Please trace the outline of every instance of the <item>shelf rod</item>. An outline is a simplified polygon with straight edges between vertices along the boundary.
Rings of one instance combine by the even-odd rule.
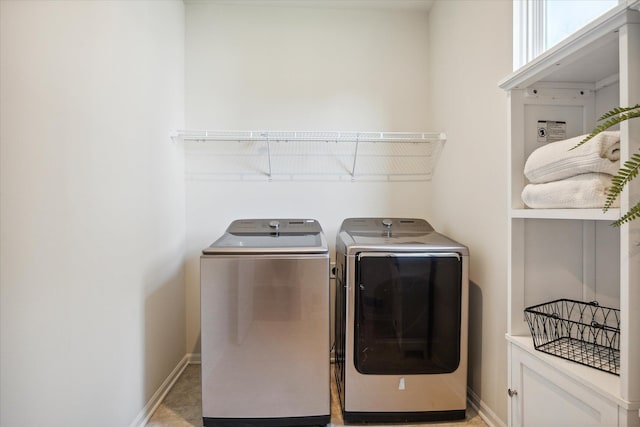
[[[359,132],[287,131],[220,131],[204,130],[200,131],[180,130],[170,131],[170,137],[175,140],[193,141],[264,141],[268,139],[272,141],[314,141],[353,142],[357,139],[362,142],[403,143],[412,142],[417,143],[442,142],[446,141],[445,133],[429,132]]]

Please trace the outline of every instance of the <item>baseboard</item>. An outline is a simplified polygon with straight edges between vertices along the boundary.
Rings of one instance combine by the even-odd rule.
[[[188,353],[185,357],[189,358],[188,359],[188,364],[201,364],[201,354],[199,353]]]
[[[469,404],[473,407],[482,419],[489,427],[506,427],[506,425],[489,407],[485,405],[477,394],[471,389],[467,387],[467,400]]]
[[[198,362],[190,362],[194,354],[186,354],[180,361],[154,394],[131,424],[130,427],[144,427],[147,423],[157,408],[161,403],[173,386],[189,363],[199,363],[200,355],[197,355]]]

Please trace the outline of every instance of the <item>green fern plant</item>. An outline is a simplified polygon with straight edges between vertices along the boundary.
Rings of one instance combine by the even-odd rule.
[[[632,155],[629,160],[624,163],[612,180],[612,185],[607,194],[607,198],[603,210],[606,212],[612,205],[627,184],[639,174],[640,170],[640,152]],[[607,120],[595,128],[590,134],[574,147],[575,148],[587,142],[600,133],[621,122],[634,118],[640,117],[640,103],[632,107],[618,107],[611,110],[597,120],[600,121]],[[640,218],[640,200],[630,210],[612,224],[617,227],[628,222]]]

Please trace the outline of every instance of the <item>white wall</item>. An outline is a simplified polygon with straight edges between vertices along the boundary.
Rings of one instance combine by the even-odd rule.
[[[430,131],[428,80],[428,15],[425,10],[372,8],[336,8],[307,6],[295,7],[291,1],[264,7],[259,2],[219,3],[187,2],[186,17],[185,120],[190,129],[237,130],[343,130]],[[202,248],[219,238],[232,219],[254,217],[313,217],[320,221],[332,246],[341,221],[348,216],[425,216],[429,202],[429,184],[424,182],[401,183],[349,182],[224,182],[209,180],[187,180],[187,349],[199,353],[199,256]]]
[[[507,420],[507,367],[505,334],[506,330],[507,274],[507,95],[497,87],[497,82],[512,71],[511,2],[503,0],[474,0],[469,1],[437,1],[430,12],[430,92],[433,126],[447,133],[447,148],[442,154],[432,185],[432,199],[430,216],[441,231],[467,244],[470,248],[470,275],[473,283],[470,292],[469,386],[487,407],[482,409],[496,416],[495,422]]]
[[[0,300],[0,424],[4,426],[125,426],[131,423],[154,392],[185,354],[183,267],[185,231],[183,166],[180,148],[169,141],[169,129],[183,126],[184,5],[181,1],[85,2],[1,1],[0,24],[1,217]]]

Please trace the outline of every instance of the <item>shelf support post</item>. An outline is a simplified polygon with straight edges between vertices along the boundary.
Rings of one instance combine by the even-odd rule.
[[[357,159],[358,155],[359,141],[359,132],[356,136],[356,143],[355,147],[354,154],[352,169],[351,173],[352,179],[355,179],[355,175]]]
[[[636,245],[640,240],[640,219],[622,225],[620,238],[621,276],[620,296],[621,322],[621,357],[621,398],[631,401],[640,401],[640,366],[638,362],[640,355],[640,341],[637,336],[640,325],[640,311],[637,306],[640,296],[640,289],[638,281],[640,274],[640,247]],[[640,73],[640,23],[630,23],[621,27],[619,31],[620,67],[620,106],[633,106],[640,98],[640,84],[638,80]],[[620,124],[621,141],[628,141],[627,147],[621,144],[621,160],[628,159],[640,149],[640,125],[638,121],[630,120]],[[621,196],[621,212],[626,212],[639,193],[640,183],[633,181]]]
[[[267,153],[268,159],[268,175],[270,181],[272,178],[272,164],[271,159],[270,140],[268,134],[266,136]]]

